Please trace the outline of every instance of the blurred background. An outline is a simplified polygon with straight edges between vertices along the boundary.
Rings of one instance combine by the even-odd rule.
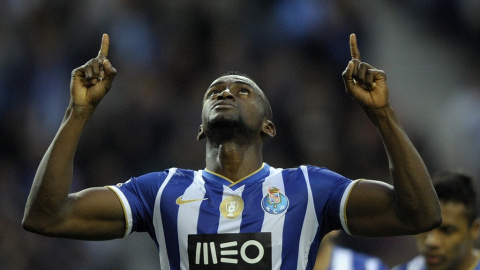
[[[71,71],[97,55],[103,32],[110,35],[109,59],[118,71],[112,90],[101,103],[83,135],[76,157],[73,192],[87,187],[114,184],[151,171],[160,171],[173,166],[194,169],[204,169],[204,142],[196,142],[203,94],[210,83],[226,71],[237,70],[250,75],[266,93],[273,107],[277,136],[266,144],[265,160],[274,167],[292,167],[305,163],[325,167],[351,178],[370,178],[390,182],[387,159],[380,138],[361,110],[345,93],[341,75],[349,60],[349,33],[356,33],[363,60],[386,72],[390,91],[390,99],[405,129],[425,160],[431,172],[446,169],[464,169],[478,178],[480,174],[480,71],[478,46],[480,39],[480,0],[399,0],[395,1],[247,0],[214,1],[182,0],[146,1],[132,0],[89,0],[77,1],[3,0],[0,14],[0,269],[159,269],[158,257],[154,242],[145,234],[136,233],[124,239],[102,242],[76,241],[43,237],[26,232],[20,226],[24,206],[36,168],[59,126],[69,101],[69,84]],[[413,237],[400,237],[372,239],[343,237],[339,243],[382,258],[390,266],[408,260],[416,254]]]

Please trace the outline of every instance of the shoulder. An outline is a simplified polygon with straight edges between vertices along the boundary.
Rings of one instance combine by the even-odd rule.
[[[281,169],[277,169],[271,168],[275,170],[280,170],[285,174],[293,174],[301,172],[308,174],[309,177],[317,177],[328,178],[339,179],[346,178],[346,177],[325,167],[321,167],[310,165],[301,165],[297,167],[296,167]]]
[[[194,177],[195,171],[187,169],[174,168],[170,168],[163,171],[151,172],[138,176],[132,177],[127,181],[124,184],[137,185],[151,185],[157,183],[157,184],[162,183],[166,180],[169,180],[173,178],[179,180],[181,179],[192,178]],[[116,184],[116,185],[119,186],[123,184]]]
[[[151,172],[140,176],[137,178],[144,178],[148,179],[157,178],[161,178],[174,177],[172,176],[179,177],[193,177],[196,171],[188,169],[185,169],[173,167],[163,171]]]

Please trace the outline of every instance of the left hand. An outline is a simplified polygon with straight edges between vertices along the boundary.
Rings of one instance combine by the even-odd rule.
[[[367,63],[360,61],[360,53],[358,49],[357,42],[355,34],[350,34],[350,48],[352,60],[350,60],[345,71],[342,74],[346,91],[363,109],[375,109],[384,107],[389,104],[388,97],[388,90],[385,72],[377,69]]]

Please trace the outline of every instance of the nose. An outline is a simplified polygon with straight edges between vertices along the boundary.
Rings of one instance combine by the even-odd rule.
[[[233,99],[233,95],[230,91],[229,88],[227,88],[221,92],[217,97],[217,99],[229,99],[227,98]]]
[[[424,242],[426,246],[431,247],[429,248],[438,247],[440,244],[440,238],[438,234],[439,233],[435,231],[437,230],[433,230],[431,231],[426,233]]]

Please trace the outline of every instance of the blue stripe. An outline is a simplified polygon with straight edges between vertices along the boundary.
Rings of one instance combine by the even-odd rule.
[[[168,183],[161,194],[160,203],[162,221],[164,222],[178,219],[178,212],[179,206],[175,204],[171,204],[180,196],[183,195],[187,187],[190,186],[193,181],[193,171],[181,170],[177,170]],[[180,259],[178,237],[178,231],[177,222],[173,222],[170,224],[163,224],[164,234],[168,252],[168,256],[171,269],[180,269]]]
[[[353,265],[354,269],[363,270],[365,270],[365,265],[366,261],[365,259],[367,258],[357,255],[359,254],[354,254],[353,259]]]
[[[283,234],[283,242],[288,243],[288,247],[284,246],[282,250],[282,264],[281,269],[289,270],[297,268],[297,261],[299,249],[299,243],[304,219],[308,201],[308,192],[302,171],[300,169],[292,170],[291,169],[282,171],[283,180],[285,189],[284,193],[289,200],[289,207],[286,213]]]
[[[242,194],[242,197],[244,201],[244,210],[242,214],[242,221],[240,229],[240,233],[247,233],[260,232],[262,228],[265,213],[260,205],[263,197],[262,190],[264,179],[260,180],[262,181],[257,181],[254,185],[246,186]]]
[[[310,252],[308,258],[308,263],[306,269],[313,269],[316,261],[316,257],[318,252],[321,241],[321,239],[318,233],[317,233],[310,247]],[[323,236],[322,237],[323,239]]]

